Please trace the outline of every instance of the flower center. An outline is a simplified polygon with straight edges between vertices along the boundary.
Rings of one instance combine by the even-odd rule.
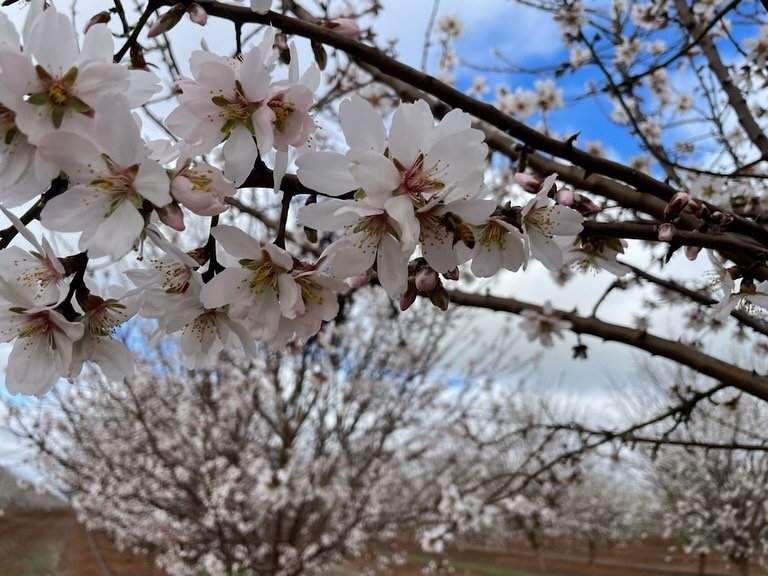
[[[212,97],[212,102],[221,109],[220,116],[225,121],[220,131],[228,136],[237,126],[242,124],[253,134],[254,130],[251,120],[251,115],[262,106],[262,102],[250,102],[246,97],[242,86],[240,82],[236,80],[234,96],[230,99],[221,95]]]
[[[100,189],[110,194],[112,198],[109,204],[106,216],[110,216],[124,200],[129,199],[137,209],[141,208],[143,204],[143,199],[134,188],[134,181],[139,169],[139,164],[124,168],[119,166],[106,154],[101,155],[107,167],[106,170],[102,170],[97,178],[90,182],[90,187]]]
[[[433,193],[444,188],[444,184],[435,177],[438,170],[437,163],[427,168],[424,167],[424,155],[422,152],[412,166],[408,168],[404,167],[396,158],[391,160],[400,173],[401,179],[400,191],[415,197],[419,197],[424,195]]]
[[[60,81],[56,81],[47,88],[46,92],[48,99],[51,103],[53,105],[63,106],[67,101],[70,95],[67,87]]]
[[[278,97],[270,100],[267,104],[275,115],[275,119],[273,123],[274,129],[277,134],[283,133],[285,129],[285,125],[288,120],[295,111],[295,105],[291,102],[287,102]]]

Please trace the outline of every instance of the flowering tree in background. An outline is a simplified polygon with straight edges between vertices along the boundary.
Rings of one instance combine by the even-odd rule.
[[[136,314],[157,320],[158,335],[177,334],[187,366],[212,366],[219,351],[235,346],[252,355],[259,340],[277,349],[292,341],[306,341],[338,313],[338,295],[369,282],[378,283],[404,311],[422,296],[442,310],[450,303],[523,315],[525,333],[547,345],[564,330],[618,342],[664,357],[762,399],[768,399],[768,379],[752,367],[724,361],[702,347],[596,318],[601,296],[592,315],[468,290],[458,277],[490,278],[506,271],[521,273],[535,260],[563,279],[566,270],[603,269],[620,277],[607,291],[636,282],[658,284],[688,305],[692,319],[711,327],[727,318],[763,338],[767,329],[757,313],[765,303],[767,236],[762,223],[762,174],[768,149],[758,96],[764,71],[764,7],[758,2],[614,2],[594,7],[575,1],[525,3],[553,15],[570,58],[539,70],[534,90],[496,85],[494,101],[486,101],[489,86],[479,77],[465,94],[451,85],[456,67],[469,65],[453,49],[463,25],[448,16],[430,24],[425,47],[425,68],[434,33],[440,53],[437,78],[399,62],[391,47],[378,47],[368,27],[381,8],[376,1],[324,3],[316,12],[292,0],[252,3],[250,8],[212,1],[138,3],[138,13],[118,1],[89,16],[81,35],[65,14],[39,0],[20,8],[26,14],[18,29],[0,12],[0,116],[4,135],[0,163],[0,202],[7,208],[26,207],[0,235],[3,340],[14,343],[5,384],[10,391],[43,395],[61,377],[75,377],[89,361],[117,382],[134,371],[131,353],[113,332]],[[599,144],[557,132],[550,117],[569,99],[586,97],[613,104],[612,120],[627,128],[643,153],[624,162],[608,159]],[[173,46],[175,27],[185,15],[203,27],[214,17],[235,24],[228,53],[196,50],[188,54],[190,75],[182,78]],[[705,261],[705,249],[722,295],[697,281],[675,280],[666,272],[681,257]],[[662,276],[619,261],[630,241],[648,241],[650,262],[671,262]],[[585,93],[565,94],[556,82],[563,74],[588,75]],[[57,255],[49,238],[76,233],[80,252]],[[108,267],[111,287],[89,281],[96,270]],[[309,38],[315,62],[306,61],[296,43]],[[39,218],[47,237],[25,227]],[[588,346],[579,339],[574,356],[585,357]],[[501,68],[520,69],[500,52]],[[20,234],[31,247],[8,246]],[[682,73],[695,84],[676,82]]]

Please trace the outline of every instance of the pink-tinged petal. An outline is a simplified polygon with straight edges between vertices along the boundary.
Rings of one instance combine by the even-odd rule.
[[[497,246],[491,246],[478,244],[475,249],[472,261],[471,268],[472,273],[477,277],[481,278],[494,277],[503,266],[503,251]]]
[[[349,171],[354,178],[357,187],[362,188],[368,196],[389,197],[400,186],[401,176],[397,169],[392,162],[380,153],[369,150],[353,150],[348,151],[346,157],[349,162]]]
[[[0,50],[0,68],[3,72],[0,76],[0,97],[6,106],[18,112],[19,105],[23,103],[23,98],[27,93],[35,91],[37,87],[37,78],[33,64],[30,58],[25,54],[6,50]]]
[[[35,236],[23,223],[17,216],[5,208],[4,206],[0,205],[0,209],[6,217],[21,235],[26,240],[41,254],[45,254],[45,251]],[[0,273],[2,273],[1,269]]]
[[[377,247],[371,240],[366,238],[364,234],[360,233],[339,239],[328,247],[325,252],[331,259],[330,272],[338,278],[348,278],[368,271],[373,265],[376,259]]]
[[[26,40],[25,50],[33,55],[37,61],[45,70],[54,75],[61,75],[77,63],[79,52],[76,33],[70,20],[64,15],[58,13],[54,10],[48,9],[38,18],[31,28],[29,36]]]
[[[522,216],[524,217],[532,210],[536,207],[545,205],[549,201],[548,194],[554,184],[555,184],[558,174],[554,172],[545,179],[539,191],[523,208],[521,212]]]
[[[219,319],[219,321],[226,326],[236,335],[240,342],[243,349],[248,355],[253,356],[257,353],[254,340],[248,332],[246,328],[240,322],[227,317],[223,313]]]
[[[560,236],[569,236],[579,234],[583,228],[583,216],[575,210],[564,206],[557,205],[547,208],[548,219],[551,220],[552,224],[548,231],[552,234]]]
[[[274,122],[276,118],[274,113],[271,108],[264,106],[258,110],[252,115],[251,119],[258,148],[263,156],[267,154],[275,144]]]
[[[273,263],[287,271],[290,271],[293,267],[293,258],[288,252],[272,243],[268,244],[265,244],[263,249],[269,256]]]
[[[122,341],[112,338],[104,338],[98,344],[90,360],[98,365],[108,380],[115,381],[120,381],[127,377],[131,376],[135,371],[135,366],[132,353]]]
[[[345,206],[346,201],[332,199],[300,207],[297,212],[297,223],[301,225],[310,227],[317,230],[328,231],[337,231],[356,222],[359,218],[358,214],[350,211],[339,213],[336,212]]]
[[[303,313],[303,303],[300,290],[296,282],[290,274],[281,274],[277,276],[278,286],[278,293],[281,315],[290,319],[295,318],[298,314]]]
[[[354,94],[350,99],[343,100],[339,107],[339,117],[348,146],[353,149],[366,150],[371,150],[382,154],[387,145],[387,136],[384,124],[380,115],[368,101]]]
[[[148,200],[158,207],[165,206],[171,202],[172,198],[170,194],[170,179],[167,172],[159,163],[149,160],[145,160],[140,166],[134,181],[134,188],[140,195]]]
[[[236,258],[246,258],[256,260],[260,260],[263,247],[260,242],[242,230],[234,226],[220,225],[212,228],[211,233],[216,240],[226,252]]]
[[[69,322],[59,313],[52,310],[49,314],[50,320],[71,340],[78,340],[84,336],[84,325],[79,322]]]
[[[144,229],[144,218],[130,201],[126,199],[120,202],[112,214],[97,227],[92,237],[86,241],[88,245],[83,245],[84,237],[80,240],[81,249],[91,249],[116,259],[121,257],[131,250]]]
[[[320,84],[321,78],[321,72],[315,62],[312,62],[299,79],[299,83],[304,86],[313,93],[316,91]]]
[[[446,273],[450,270],[455,269],[458,264],[458,258],[452,236],[448,236],[446,232],[443,228],[438,228],[431,233],[425,234],[421,241],[421,248],[422,254],[432,268],[439,273]]]
[[[61,375],[57,373],[47,335],[41,334],[25,338],[17,339],[9,356],[5,378],[5,384],[9,393],[35,395],[41,397],[55,385]]]
[[[85,34],[78,62],[83,63],[90,60],[99,60],[107,62],[111,62],[115,49],[112,35],[106,24],[99,24],[91,26]]]
[[[475,199],[464,201],[456,202],[448,206],[449,210],[461,217],[464,222],[473,225],[479,225],[485,222],[494,211],[496,207],[495,201],[488,199]]]
[[[99,149],[94,142],[80,135],[70,132],[57,131],[48,133],[41,141],[38,148],[38,153],[47,161],[64,171],[72,183],[88,183],[94,179],[94,173],[89,169],[88,164],[101,168],[103,164]]]
[[[21,43],[18,33],[14,25],[7,16],[6,14],[0,12],[0,49],[7,49],[15,51],[19,50]]]
[[[287,152],[280,151],[278,150],[275,155],[275,159],[273,171],[274,186],[273,190],[276,194],[280,192],[282,181],[287,171],[289,156]]]
[[[402,195],[388,199],[384,206],[386,211],[389,216],[397,225],[403,250],[408,251],[412,251],[415,247],[418,241],[420,229],[420,225],[416,217],[412,200],[409,195]]]
[[[436,166],[438,179],[447,182],[459,180],[466,175],[481,168],[488,153],[487,145],[483,144],[484,133],[478,130],[470,130],[452,134],[435,143],[424,158],[424,167]]]
[[[263,101],[266,97],[271,82],[270,75],[270,71],[265,67],[263,54],[258,47],[255,47],[245,54],[240,70],[240,81],[246,97],[249,101],[254,103]]]
[[[104,153],[108,155],[118,166],[129,167],[147,157],[148,151],[141,136],[140,128],[130,110],[128,100],[121,96],[110,98],[105,98],[100,101],[96,110],[96,139]]]
[[[223,58],[211,52],[202,50],[196,50],[191,53],[189,62],[190,70],[195,80],[201,84],[222,90],[230,94],[235,88],[236,73],[233,67]]]
[[[92,227],[103,220],[108,210],[108,205],[110,198],[107,194],[97,193],[90,189],[82,186],[74,186],[63,194],[48,201],[41,214],[41,224],[47,229],[62,232],[79,232]]]
[[[302,155],[296,161],[298,179],[303,185],[322,194],[332,196],[340,196],[356,189],[355,181],[349,170],[350,164],[346,157],[336,152],[324,151],[312,151]]]
[[[247,285],[252,276],[252,272],[246,269],[240,268],[227,268],[220,272],[211,280],[204,285],[200,293],[200,300],[205,307],[211,309],[219,308],[227,305],[240,298],[243,293],[248,289]]]
[[[552,271],[558,271],[563,265],[563,252],[559,246],[552,237],[541,233],[537,230],[530,230],[527,236],[530,244],[530,249],[533,257],[544,265],[548,269]]]
[[[224,144],[222,152],[224,157],[225,164],[224,171],[225,176],[239,186],[246,180],[252,170],[258,155],[258,150],[251,133],[242,126],[239,126],[234,129],[229,137]]]
[[[433,129],[433,116],[429,107],[422,99],[414,103],[401,104],[394,113],[389,135],[389,147],[391,157],[401,162],[404,166],[409,167],[414,163],[419,153],[424,151],[424,144],[429,134]]]
[[[398,298],[404,293],[407,288],[407,266],[410,253],[404,253],[401,246],[395,239],[388,235],[385,235],[380,242],[377,258],[377,268],[379,280],[382,286],[393,301]]]
[[[431,147],[433,143],[437,142],[449,135],[468,130],[472,127],[472,119],[470,115],[458,109],[453,109],[447,115],[442,118],[437,126],[433,130],[427,143],[427,147]]]
[[[162,90],[162,86],[157,76],[153,72],[137,69],[129,70],[129,87],[128,91],[125,95],[132,110],[147,103],[151,98]]]

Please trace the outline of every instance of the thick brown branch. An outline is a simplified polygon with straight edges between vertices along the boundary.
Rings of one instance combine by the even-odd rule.
[[[571,330],[576,333],[592,335],[607,341],[619,342],[671,360],[726,384],[740,389],[763,400],[768,400],[768,377],[756,373],[728,363],[680,342],[659,337],[638,329],[608,323],[592,317],[583,317],[573,312],[557,311],[562,318],[571,322]],[[455,291],[449,291],[451,301],[456,304],[516,314],[521,314],[524,310],[543,311],[540,306],[514,299]]]

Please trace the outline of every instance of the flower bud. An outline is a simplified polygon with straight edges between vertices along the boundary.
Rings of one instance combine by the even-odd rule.
[[[578,195],[575,208],[576,208],[578,212],[585,216],[596,214],[602,211],[601,207],[589,198],[583,195]]]
[[[347,282],[351,289],[357,289],[369,284],[371,279],[367,274],[359,274],[352,277],[347,280]]]
[[[537,193],[540,189],[544,181],[542,178],[533,175],[520,172],[518,172],[513,175],[514,182],[521,186],[526,191],[530,193]]]
[[[448,280],[457,281],[459,280],[460,275],[459,268],[457,267],[443,274],[443,277]]]
[[[185,228],[183,212],[178,204],[173,202],[165,206],[156,209],[159,217],[162,222],[172,228],[178,231],[184,231]]]
[[[96,14],[90,18],[83,28],[83,33],[87,33],[88,30],[93,26],[99,24],[105,24],[109,22],[111,17],[111,11],[106,10]]]
[[[177,25],[183,15],[186,11],[184,4],[178,3],[173,6],[154,23],[150,27],[147,35],[149,38],[153,38],[162,34],[170,30]]]
[[[414,284],[409,282],[408,288],[404,294],[400,297],[399,302],[399,306],[401,311],[406,311],[415,301],[417,296],[417,292]]]
[[[669,202],[665,208],[664,215],[665,219],[670,220],[677,218],[681,214],[688,204],[690,200],[690,194],[681,191],[676,193]]]
[[[439,279],[437,272],[429,266],[424,266],[415,274],[414,281],[416,288],[419,292],[428,292],[435,289],[438,285]]]
[[[568,187],[564,187],[556,192],[555,197],[556,201],[561,204],[565,206],[571,207],[574,203],[575,199],[574,193],[572,189]]]
[[[203,7],[196,3],[191,3],[187,9],[187,12],[191,21],[201,26],[206,26],[208,14]]]
[[[356,21],[356,20],[349,18],[336,18],[332,19],[322,21],[323,26],[332,30],[337,33],[354,40],[359,38],[361,30]]]
[[[664,223],[659,226],[658,233],[658,239],[663,242],[668,242],[672,240],[676,231],[674,224],[668,223]]]
[[[684,249],[684,253],[687,259],[694,262],[697,258],[701,250],[701,247],[695,246],[686,246]]]
[[[449,295],[445,289],[442,285],[438,285],[435,289],[429,292],[428,296],[433,305],[434,305],[443,311],[447,311],[450,301]]]

